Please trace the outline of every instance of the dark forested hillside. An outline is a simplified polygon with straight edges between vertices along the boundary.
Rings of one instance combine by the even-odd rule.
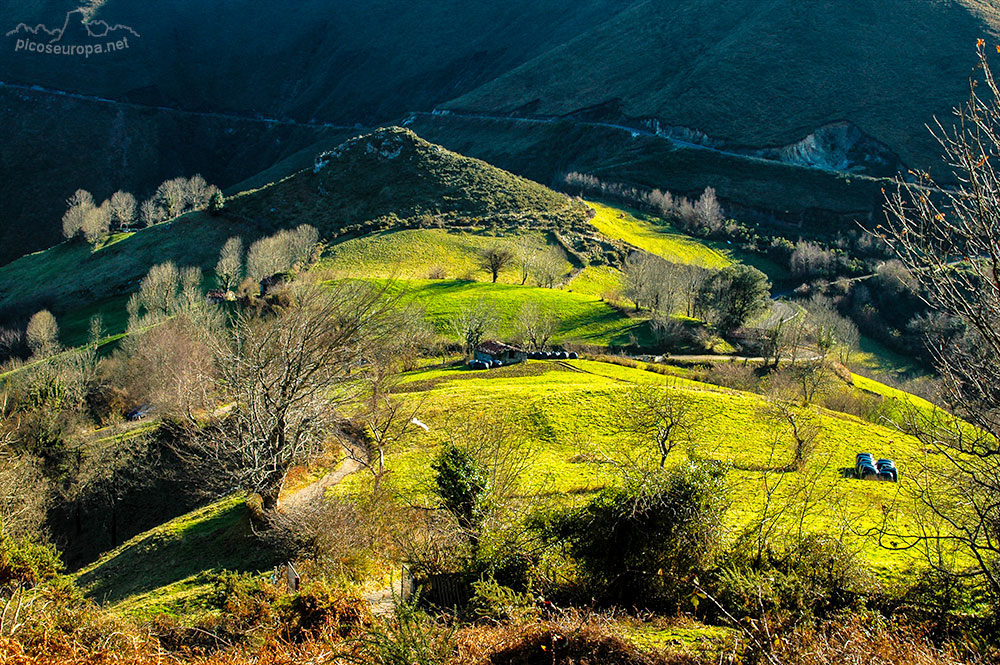
[[[683,0],[679,2],[610,0],[479,3],[327,2],[311,0],[294,5],[238,0],[209,8],[199,2],[145,3],[117,0],[93,3],[93,20],[130,29],[128,48],[87,57],[27,53],[16,41],[30,35],[17,25],[60,27],[77,2],[40,0],[0,6],[0,58],[0,82],[102,98],[90,105],[55,94],[6,88],[0,112],[6,147],[0,198],[1,262],[57,240],[62,201],[80,186],[102,196],[121,186],[143,196],[164,179],[199,172],[226,188],[322,138],[322,129],[273,122],[370,126],[397,121],[408,112],[447,108],[455,112],[554,116],[657,127],[690,140],[799,164],[884,175],[898,167],[931,164],[936,149],[923,126],[964,99],[964,82],[974,63],[974,40],[995,34],[1000,15],[993,0],[907,0],[799,3],[788,0]],[[713,170],[693,166],[682,179],[640,183],[676,189],[701,188],[719,179]],[[728,190],[736,202],[783,210],[780,199],[796,200],[793,189],[740,198],[743,185]],[[86,31],[77,14],[70,14],[67,42]],[[206,114],[175,116],[167,108]],[[538,177],[530,164],[518,172]],[[120,129],[135,128],[123,142]],[[875,173],[866,160],[880,163]]]

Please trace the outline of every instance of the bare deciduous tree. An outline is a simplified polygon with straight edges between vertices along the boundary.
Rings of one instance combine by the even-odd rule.
[[[184,212],[187,204],[188,188],[188,183],[185,178],[181,177],[168,180],[162,183],[155,192],[153,199],[158,206],[163,210],[166,219],[170,219],[176,217]]]
[[[176,304],[176,298],[179,281],[179,271],[173,262],[167,262],[152,267],[140,283],[139,301],[149,316],[166,316],[172,312]]]
[[[111,220],[113,228],[117,231],[127,231],[131,229],[136,218],[137,210],[137,202],[134,196],[130,193],[122,191],[116,191],[112,196],[109,202]]]
[[[637,309],[641,306],[645,306],[652,312],[668,317],[674,313],[686,286],[686,282],[692,273],[684,266],[668,262],[660,257],[644,252],[633,252],[626,261],[624,272],[625,295],[636,304]]]
[[[566,260],[562,252],[557,247],[550,247],[537,253],[532,262],[532,274],[539,287],[554,288],[566,272]]]
[[[87,191],[79,188],[67,201],[68,208],[62,219],[63,236],[68,239],[72,239],[79,234],[84,225],[86,215],[88,211],[95,207],[95,205],[92,195]]]
[[[166,219],[166,214],[162,208],[158,205],[154,199],[150,199],[143,202],[140,207],[139,215],[140,219],[145,227],[149,227],[159,223]]]
[[[91,207],[84,212],[81,230],[87,242],[92,245],[96,245],[106,239],[110,232],[111,216],[111,209],[109,201],[105,201],[99,206],[95,206]]]
[[[373,481],[373,493],[377,494],[382,479],[386,473],[386,458],[415,426],[414,419],[421,405],[410,400],[403,400],[393,394],[400,373],[412,367],[412,360],[429,342],[433,336],[424,318],[425,311],[421,308],[410,303],[393,310],[388,316],[392,322],[385,324],[393,329],[393,335],[383,340],[368,356],[365,363],[357,373],[365,395],[356,419],[363,433],[344,443],[346,454],[371,473]]]
[[[201,303],[203,296],[201,285],[203,276],[200,268],[193,266],[188,266],[181,269],[179,273],[179,277],[180,289],[178,306],[184,310],[191,310]]]
[[[51,493],[51,487],[43,471],[31,457],[23,454],[16,454],[10,447],[12,438],[11,433],[3,428],[0,432],[0,529],[8,536],[37,538],[43,530]],[[0,414],[6,411],[5,407],[0,409]]]
[[[518,338],[524,341],[534,350],[540,350],[546,347],[554,334],[558,331],[560,321],[557,315],[552,311],[544,308],[533,302],[528,302],[523,304],[514,321],[515,332]]]
[[[995,160],[1000,148],[1000,90],[987,61],[985,41],[978,40],[979,65],[970,80],[970,99],[956,113],[955,125],[937,124],[933,132],[941,146],[947,170],[953,175],[953,186],[941,188],[928,173],[917,173],[914,182],[900,182],[897,190],[887,196],[888,223],[875,231],[889,242],[931,308],[964,323],[968,332],[954,340],[932,341],[931,350],[941,377],[941,400],[956,417],[948,414],[913,410],[906,425],[928,449],[938,452],[943,464],[929,464],[917,478],[925,506],[941,528],[914,535],[928,543],[938,543],[957,549],[977,563],[974,570],[996,598],[1000,598],[1000,412],[1000,178]]]
[[[518,238],[514,250],[514,263],[518,270],[521,285],[525,285],[528,279],[532,274],[534,263],[541,249],[534,241],[531,236],[526,235]]]
[[[209,185],[199,173],[187,180],[186,187],[186,193],[185,200],[188,207],[194,210],[202,210],[207,209],[212,197],[218,189],[213,185]]]
[[[358,398],[360,387],[352,373],[393,331],[391,312],[394,304],[384,291],[353,282],[328,289],[309,284],[294,289],[294,306],[281,315],[260,316],[250,311],[237,315],[217,352],[220,382],[234,406],[218,425],[198,435],[193,458],[209,471],[217,487],[237,487],[260,494],[265,511],[275,509],[289,469],[296,464],[311,461],[323,448],[324,441],[333,435],[342,407]]]
[[[480,298],[479,300],[462,308],[451,321],[451,329],[463,344],[464,353],[469,356],[482,341],[488,335],[494,330],[499,321],[499,317],[493,304],[484,298]]]
[[[256,281],[291,269],[297,265],[304,264],[311,260],[319,238],[316,228],[306,225],[302,225],[293,230],[283,230],[272,236],[258,240],[251,245],[247,254],[246,265],[246,275]]]
[[[232,291],[241,280],[243,275],[243,239],[237,236],[228,239],[221,250],[215,269],[220,285],[227,291]]]
[[[28,322],[25,334],[25,338],[28,346],[35,356],[48,356],[59,350],[58,335],[58,326],[55,317],[47,310],[41,310],[32,316]]]
[[[621,432],[636,439],[638,444],[654,451],[660,468],[664,468],[669,455],[679,443],[691,441],[694,426],[705,416],[691,397],[672,385],[643,384],[631,388],[622,395],[618,403],[615,415]]]
[[[807,241],[799,241],[790,255],[789,264],[793,275],[807,277],[826,276],[832,274],[835,267],[835,257],[832,251],[824,248],[818,244]]]
[[[493,404],[486,412],[464,413],[452,418],[444,425],[449,446],[471,461],[477,476],[474,496],[468,496],[472,503],[464,519],[451,506],[457,527],[474,551],[486,540],[482,537],[487,534],[496,541],[494,546],[503,549],[505,543],[512,543],[524,537],[524,529],[517,526],[524,509],[523,487],[533,460],[531,441],[526,438],[518,416],[511,408]],[[511,510],[516,497],[518,510]]]
[[[646,303],[647,295],[655,278],[652,261],[649,254],[639,251],[635,251],[628,256],[624,264],[623,295],[632,301],[637,312]]]
[[[387,471],[386,464],[386,455],[394,451],[407,434],[415,429],[414,421],[419,407],[392,396],[389,390],[390,386],[373,384],[370,389],[367,405],[359,417],[364,430],[367,445],[359,449],[360,440],[345,442],[344,446],[348,457],[354,460],[370,472],[373,482],[373,492],[378,492],[380,484]]]
[[[725,220],[724,214],[717,198],[715,189],[711,187],[707,187],[694,205],[694,212],[697,224],[710,233],[716,233],[721,229]]]
[[[860,342],[860,332],[855,324],[838,313],[829,299],[818,295],[812,297],[804,306],[809,316],[808,325],[812,338],[821,356],[825,358],[831,351],[837,351],[838,356],[845,365],[849,360],[852,353],[858,346]]]
[[[772,424],[776,445],[787,434],[792,439],[792,459],[787,465],[778,469],[785,471],[803,471],[808,460],[814,451],[816,438],[819,432],[819,426],[814,417],[807,411],[797,409],[788,402],[778,399],[769,399],[762,411],[763,418]]]
[[[492,282],[496,282],[501,271],[502,271],[514,261],[515,255],[511,249],[499,243],[495,243],[480,251],[477,257],[477,264],[483,270],[491,274]]]
[[[197,411],[211,406],[210,397],[214,391],[215,369],[211,343],[214,332],[188,316],[179,316],[164,323],[130,335],[122,341],[120,375],[115,379],[133,405],[151,405],[158,414],[186,419],[194,424]]]

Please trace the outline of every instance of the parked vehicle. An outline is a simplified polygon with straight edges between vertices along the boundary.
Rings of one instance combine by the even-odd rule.
[[[864,452],[856,454],[855,473],[855,477],[859,479],[871,479],[892,482],[898,482],[898,472],[893,460],[886,458],[875,459],[871,453]]]

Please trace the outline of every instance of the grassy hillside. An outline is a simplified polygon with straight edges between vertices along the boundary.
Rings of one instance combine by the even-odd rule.
[[[260,235],[306,223],[316,226],[327,240],[348,229],[367,233],[407,219],[409,224],[450,224],[482,230],[497,224],[529,228],[533,226],[586,225],[587,207],[538,184],[423,141],[407,129],[385,129],[348,142],[329,155],[327,165],[317,173],[310,168],[262,188],[241,194],[227,204],[227,214],[216,217],[198,212],[133,233],[116,235],[94,250],[83,241],[65,242],[0,267],[0,321],[11,321],[47,307],[68,324],[64,342],[78,342],[77,333],[85,333],[89,315],[103,312],[111,333],[121,332],[114,324],[124,326],[123,303],[152,265],[166,261],[212,270],[225,239],[240,234],[248,245]],[[336,245],[331,251],[330,266],[342,268],[350,263],[350,276],[389,277],[398,261],[409,261],[414,270],[397,276],[425,278],[432,263],[446,264],[453,278],[471,271],[474,252],[489,241],[482,235],[453,236],[436,229],[424,229],[436,239],[423,247],[407,246],[413,237],[376,236],[355,239],[352,245]],[[447,240],[453,244],[432,255],[423,250]],[[462,274],[456,273],[455,255],[461,255]]]
[[[63,343],[82,343],[78,336],[86,332],[89,315],[99,313],[105,317],[106,330],[112,334],[123,331],[125,302],[152,265],[173,260],[178,266],[193,265],[209,270],[214,267],[220,249],[229,236],[241,234],[249,241],[260,233],[252,228],[242,227],[203,213],[191,213],[173,221],[132,233],[113,236],[107,243],[95,250],[83,241],[65,242],[47,250],[28,255],[0,268],[0,320],[17,318],[44,308],[52,310],[63,323]]]
[[[891,552],[856,534],[879,523],[885,514],[901,530],[914,526],[913,477],[925,460],[919,442],[890,429],[818,407],[798,407],[797,412],[821,428],[815,452],[802,472],[784,473],[763,469],[784,464],[791,453],[790,438],[766,419],[762,397],[697,382],[591,360],[557,362],[535,361],[487,372],[435,367],[406,374],[403,394],[420,404],[419,418],[431,429],[411,431],[401,449],[388,457],[389,481],[401,496],[423,506],[428,500],[433,454],[459,419],[486,418],[510,411],[520,435],[530,442],[529,467],[521,478],[523,488],[561,502],[577,502],[617,479],[604,457],[636,452],[633,444],[617,430],[613,406],[632,385],[671,383],[705,415],[693,431],[693,444],[681,446],[670,455],[673,463],[690,457],[719,460],[731,466],[727,477],[736,494],[726,527],[730,539],[761,511],[765,485],[776,489],[772,505],[790,508],[778,518],[778,528],[796,528],[800,520],[808,532],[839,534],[888,580],[919,560],[913,552]],[[133,538],[75,575],[89,596],[114,604],[121,611],[145,615],[157,612],[188,614],[202,611],[215,574],[224,569],[262,571],[276,564],[273,555],[252,539],[248,509],[241,497],[233,496],[180,517]],[[900,484],[856,481],[843,476],[844,469],[852,467],[855,453],[864,450],[895,459],[902,475]],[[911,402],[911,396],[856,376],[857,389]],[[364,474],[349,476],[334,492],[348,492],[366,482]]]
[[[108,603],[120,603],[120,609],[151,613],[191,611],[202,605],[213,575],[224,570],[263,570],[278,563],[253,535],[248,508],[240,497],[230,497],[179,517],[131,539],[76,574],[76,581],[90,597]]]
[[[975,38],[996,36],[1000,20],[997,3],[989,1],[865,0],[848,4],[827,1],[804,3],[793,0],[687,0],[671,4],[649,0],[637,3],[573,39],[448,104],[451,108],[498,112],[524,111],[557,116],[605,104],[604,116],[656,117],[665,125],[695,128],[737,146],[779,146],[798,141],[818,127],[846,119],[900,156],[906,164],[923,166],[938,152],[923,128],[933,115],[947,117],[949,109],[967,96],[966,81],[975,60]]]
[[[241,194],[227,206],[232,213],[264,225],[281,228],[306,223],[312,224],[328,234],[333,234],[352,224],[392,216],[405,219],[419,217],[445,216],[489,224],[507,216],[524,225],[547,215],[550,222],[557,220],[578,221],[584,218],[584,207],[538,184],[498,169],[484,162],[454,153],[420,139],[411,131],[399,128],[387,128],[349,141],[322,157],[323,166],[301,172],[271,185]],[[387,220],[382,227],[393,225]]]
[[[884,575],[893,576],[915,561],[911,553],[891,553],[855,534],[879,523],[886,509],[899,529],[914,528],[916,487],[912,477],[925,461],[919,442],[894,430],[819,407],[798,407],[799,414],[820,428],[815,451],[803,472],[785,473],[763,470],[786,463],[791,455],[791,437],[766,419],[762,397],[674,377],[673,385],[696,404],[703,417],[694,429],[692,446],[680,445],[670,456],[674,463],[690,457],[718,460],[733,466],[728,475],[736,493],[728,527],[737,531],[762,510],[765,483],[778,488],[774,501],[791,509],[779,519],[789,529],[801,518],[807,530],[841,535]],[[457,418],[489,418],[499,408],[512,412],[525,439],[531,442],[531,468],[522,479],[526,490],[554,493],[572,501],[616,480],[613,469],[601,460],[634,449],[617,428],[613,406],[631,385],[642,383],[662,384],[669,379],[654,373],[598,362],[583,360],[557,363],[544,360],[487,372],[458,369],[427,369],[408,375],[408,393],[421,402],[420,419],[430,426],[430,433],[415,433],[407,449],[389,461],[399,491],[419,497],[429,485],[433,453]],[[843,477],[844,469],[853,468],[855,453],[865,451],[895,459],[902,478],[898,484],[859,481]],[[862,389],[900,396],[880,384],[858,378]]]
[[[494,334],[507,339],[514,333],[513,321],[524,303],[535,303],[557,316],[560,322],[554,343],[573,342],[598,346],[648,345],[652,342],[648,321],[643,318],[632,318],[596,297],[582,293],[520,285],[443,280],[411,280],[398,283],[406,291],[406,298],[426,308],[426,316],[438,332],[450,337],[455,336],[448,326],[459,311],[474,304],[482,299],[493,305],[499,316],[499,325]]]
[[[3,82],[62,90],[93,97],[80,99],[20,89],[0,88],[1,165],[7,176],[0,185],[0,263],[57,242],[62,201],[80,186],[103,199],[120,186],[146,197],[163,179],[198,172],[227,188],[340,129],[373,125],[440,106],[483,112],[564,115],[614,121],[656,118],[661,124],[702,130],[733,147],[780,147],[798,141],[825,124],[848,122],[913,168],[932,164],[938,151],[923,125],[963,99],[976,37],[996,35],[1000,13],[996,0],[910,0],[798,3],[791,0],[684,0],[676,3],[618,0],[518,2],[493,5],[441,2],[430,6],[387,0],[361,7],[343,0],[300,2],[292,12],[282,5],[240,0],[210,9],[190,0],[163,5],[130,0],[100,2],[96,18],[133,27],[140,35],[126,51],[97,59],[44,57],[14,51],[14,36],[0,52]],[[859,210],[857,199],[833,195],[835,189],[857,189],[834,182],[818,187],[779,178],[765,165],[721,155],[655,155],[647,151],[624,172],[622,159],[611,160],[622,178],[683,191],[713,183],[727,199],[776,211]],[[520,126],[502,150],[520,155],[506,168],[546,183],[566,165],[607,167],[585,157],[589,147],[570,136],[559,136],[551,162],[534,163],[520,152],[533,131]],[[18,23],[58,25],[74,3],[42,0],[0,6],[0,25],[13,29]],[[488,149],[468,152],[490,160]],[[440,138],[451,149],[463,147]]]
[[[826,235],[879,215],[884,201],[881,188],[890,185],[886,180],[785,164],[779,162],[677,146],[661,138],[631,134],[607,127],[575,124],[571,122],[537,123],[452,116],[419,116],[407,125],[429,140],[543,183],[554,183],[566,172],[577,171],[592,174],[607,182],[621,182],[649,189],[658,188],[697,197],[707,186],[715,187],[725,203],[767,211],[780,223],[778,230],[787,235]]]
[[[633,246],[659,256],[673,263],[691,264],[706,268],[721,268],[731,264],[731,260],[722,253],[690,237],[675,231],[665,224],[655,224],[661,220],[633,211],[628,211],[598,203],[589,203],[597,214],[590,222],[604,235],[610,238],[621,240]]]
[[[87,188],[103,199],[120,187],[147,197],[163,179],[199,172],[226,189],[335,130],[255,121],[270,118],[361,127],[388,121],[412,109],[428,110],[489,80],[563,42],[628,5],[627,0],[556,0],[470,5],[450,0],[429,5],[383,0],[362,6],[343,0],[308,0],[293,7],[256,0],[238,0],[210,7],[192,0],[164,4],[122,0],[101,1],[96,19],[128,25],[141,35],[125,51],[96,58],[56,57],[15,52],[15,37],[0,37],[0,81],[62,90],[140,106],[89,101],[20,90],[0,89],[0,168],[6,176],[0,184],[0,264],[58,242],[63,202],[77,187]],[[38,0],[0,5],[0,36],[21,23],[57,27],[79,2]],[[167,109],[201,112],[197,117]]]
[[[480,252],[494,244],[517,244],[524,243],[539,247],[547,245],[547,239],[544,234],[537,232],[518,233],[497,237],[484,232],[475,232],[456,229],[407,229],[396,231],[388,231],[346,240],[331,246],[324,255],[322,267],[338,277],[364,278],[428,279],[433,272],[438,279],[444,278],[465,280],[488,279],[490,275],[479,267],[477,260]],[[520,283],[520,275],[513,267],[500,272],[498,283]],[[563,273],[569,273],[572,267],[567,260]]]

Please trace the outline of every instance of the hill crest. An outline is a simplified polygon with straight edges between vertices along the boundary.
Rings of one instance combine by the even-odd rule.
[[[232,213],[266,228],[289,227],[305,223],[314,225],[326,235],[363,232],[384,228],[402,220],[436,218],[438,222],[515,225],[585,219],[588,211],[584,205],[528,179],[514,175],[480,160],[464,156],[423,140],[410,130],[400,127],[387,127],[349,140],[332,150],[318,154],[311,169],[305,169],[269,185],[237,195],[228,207]],[[377,220],[374,229],[364,223]]]

